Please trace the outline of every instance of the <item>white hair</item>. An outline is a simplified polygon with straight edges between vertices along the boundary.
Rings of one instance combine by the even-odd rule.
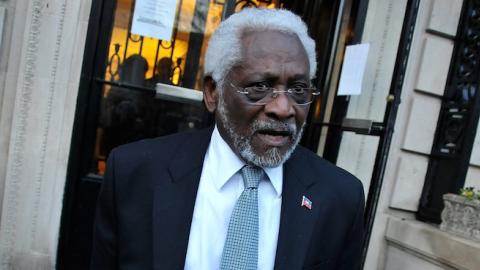
[[[270,30],[277,30],[285,33],[294,34],[298,37],[306,52],[309,60],[310,72],[310,80],[315,77],[317,64],[316,60],[315,43],[309,36],[306,24],[302,21],[300,17],[287,10],[281,9],[246,8],[241,11],[230,16],[227,20],[223,21],[211,37],[206,53],[204,71],[204,76],[210,76],[217,82],[222,81],[231,68],[241,60],[241,38],[245,30],[261,31]]]

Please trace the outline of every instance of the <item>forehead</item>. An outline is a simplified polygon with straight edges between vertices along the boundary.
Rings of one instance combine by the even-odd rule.
[[[256,31],[247,31],[243,32],[241,40],[241,57],[239,66],[242,71],[253,74],[271,73],[280,76],[293,76],[297,77],[302,76],[308,79],[309,69],[309,63],[307,54],[303,46],[298,37],[294,34],[282,32],[276,30]]]

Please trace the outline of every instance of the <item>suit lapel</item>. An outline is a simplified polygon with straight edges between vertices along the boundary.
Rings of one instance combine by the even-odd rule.
[[[208,129],[200,132],[201,133],[187,137],[180,143],[184,143],[180,147],[168,168],[168,171],[164,171],[158,176],[161,183],[156,187],[154,192],[153,219],[153,251],[154,269],[183,269],[185,261],[191,223],[197,191],[202,169],[204,156],[206,152],[210,139],[212,130]]]
[[[323,207],[323,202],[311,198],[320,198],[315,192],[315,182],[311,177],[319,177],[308,174],[304,163],[294,154],[284,165],[284,182],[282,194],[282,205],[278,241],[276,254],[275,265],[275,270],[286,269],[301,269],[307,252],[314,226]],[[311,210],[301,205],[303,195],[312,200],[312,208]]]
[[[168,168],[168,171],[163,171],[157,176],[160,182],[154,191],[153,214],[153,251],[154,269],[183,269],[187,250],[191,224],[198,186],[203,165],[203,160],[210,140],[212,129],[208,129],[189,137],[181,143],[185,143],[179,149]],[[314,228],[315,222],[319,222],[318,217],[324,209],[325,203],[318,186],[312,177],[319,177],[310,175],[305,167],[305,162],[296,151],[284,166],[284,180],[282,196],[282,204],[281,217],[275,263],[275,269],[301,269]],[[302,195],[311,198],[321,198],[313,201],[313,205],[311,210],[301,206]]]

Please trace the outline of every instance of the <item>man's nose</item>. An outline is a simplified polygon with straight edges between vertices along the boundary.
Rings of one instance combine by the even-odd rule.
[[[274,94],[276,95],[269,103],[265,104],[264,110],[267,115],[273,118],[282,120],[290,118],[295,115],[294,102],[288,97],[288,93],[284,92]]]

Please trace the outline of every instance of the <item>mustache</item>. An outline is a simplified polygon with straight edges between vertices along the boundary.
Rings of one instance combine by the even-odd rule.
[[[252,134],[259,131],[266,130],[273,130],[278,131],[285,132],[291,135],[292,136],[297,134],[297,127],[295,123],[285,121],[269,120],[255,120],[251,125],[251,132]]]

